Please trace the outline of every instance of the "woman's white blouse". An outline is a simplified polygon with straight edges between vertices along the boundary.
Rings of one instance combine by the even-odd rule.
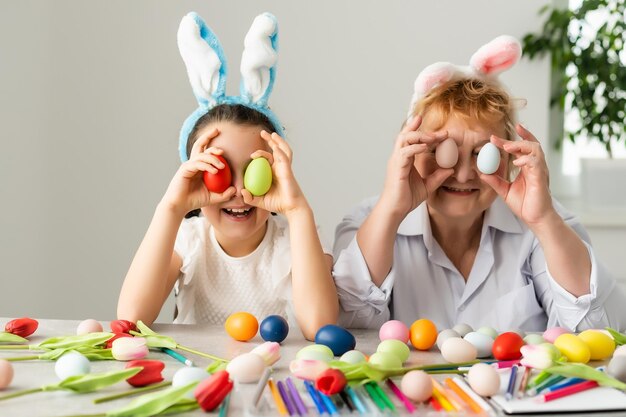
[[[549,273],[543,251],[537,239],[523,222],[514,215],[499,197],[485,213],[479,248],[467,282],[447,257],[432,234],[427,208],[425,202],[408,214],[399,227],[395,241],[391,271],[379,288],[372,282],[367,265],[356,240],[356,232],[373,208],[378,198],[371,198],[361,204],[339,224],[336,230],[334,253],[336,261],[333,272],[338,291],[341,307],[340,324],[349,327],[377,328],[387,320],[396,319],[408,325],[420,318],[429,318],[440,329],[450,328],[459,323],[467,323],[473,327],[490,326],[500,331],[519,329],[530,331],[540,331],[552,326],[562,326],[574,331],[609,326],[622,329],[626,326],[626,298],[615,281],[595,258],[588,236],[578,221],[554,200],[554,205],[561,216],[584,241],[591,259],[590,293],[576,298],[559,285]]]

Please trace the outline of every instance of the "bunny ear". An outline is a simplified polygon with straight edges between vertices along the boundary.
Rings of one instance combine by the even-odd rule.
[[[205,108],[215,105],[219,98],[224,97],[227,66],[222,46],[215,35],[198,14],[191,12],[184,16],[180,24],[177,36],[179,50],[187,69],[188,76],[195,96],[200,106]]]
[[[458,70],[458,68],[452,64],[447,62],[438,62],[428,66],[420,72],[414,83],[414,91],[409,108],[408,116],[410,117],[413,113],[416,102],[434,88],[439,85],[443,84],[452,79],[455,74]]]
[[[502,35],[483,46],[473,54],[470,60],[470,66],[477,72],[486,75],[495,75],[510,68],[520,59],[522,51],[520,43],[516,38],[506,35]]]
[[[241,67],[242,79],[240,89],[241,97],[250,102],[259,106],[265,106],[273,88],[277,58],[278,36],[278,24],[276,19],[271,13],[263,13],[255,18],[244,40],[244,50],[242,54]]]

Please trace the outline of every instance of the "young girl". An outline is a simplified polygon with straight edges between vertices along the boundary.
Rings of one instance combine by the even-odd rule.
[[[226,70],[223,52],[216,38],[198,15],[191,13],[182,20],[178,35],[179,46],[200,106],[183,125],[180,141],[181,165],[156,209],[154,217],[131,265],[121,291],[118,307],[118,318],[150,323],[155,320],[172,287],[176,287],[177,323],[207,323],[222,324],[231,313],[247,310],[261,320],[271,314],[295,316],[306,338],[313,338],[319,326],[336,322],[338,311],[337,295],[331,275],[332,257],[324,254],[318,235],[312,211],[292,172],[290,148],[280,135],[281,125],[266,104],[273,84],[276,56],[276,21],[272,15],[264,14],[256,18],[246,38],[242,62],[242,95],[238,97],[224,96]],[[254,196],[244,186],[244,173],[251,160],[265,157],[271,164],[273,183],[266,195]],[[210,192],[203,180],[204,171],[214,175],[225,168],[224,158],[232,174],[232,185],[220,193]],[[184,219],[186,214],[199,207],[201,216]]]
[[[409,118],[397,139],[388,165],[385,185],[381,197],[364,202],[338,226],[336,233],[334,274],[342,309],[340,323],[355,327],[377,327],[392,317],[409,325],[418,318],[429,318],[442,330],[465,322],[473,327],[490,326],[502,331],[517,329],[539,331],[554,326],[563,326],[573,331],[610,326],[623,328],[626,324],[623,294],[598,262],[581,224],[550,197],[547,165],[540,144],[530,132],[520,125],[515,126],[514,103],[496,78],[497,73],[513,65],[521,54],[520,45],[514,38],[502,36],[478,50],[470,61],[470,67],[459,68],[447,63],[432,64],[417,77]],[[491,151],[496,159],[493,170],[486,174],[478,170],[481,148],[494,146]],[[520,169],[516,178],[512,168]],[[522,140],[515,140],[516,132]]]

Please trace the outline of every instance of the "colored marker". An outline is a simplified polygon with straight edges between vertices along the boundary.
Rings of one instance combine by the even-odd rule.
[[[483,410],[469,395],[450,378],[445,378],[444,382],[452,391],[456,393],[458,397],[462,400],[471,408],[473,412],[477,413],[481,413]]]
[[[545,389],[540,393],[543,394],[550,392],[553,392],[559,389],[576,384],[582,382],[586,381],[585,379],[581,378],[567,378],[561,382],[551,386]]]
[[[595,381],[585,381],[580,383],[562,388],[558,390],[542,395],[538,397],[538,401],[546,402],[550,401],[567,396],[587,390],[598,387],[598,383]]]
[[[505,395],[506,400],[510,400],[509,401],[513,398],[515,389],[518,367],[519,366],[515,365],[511,368],[510,376],[508,384],[507,391]]]
[[[331,398],[326,395],[318,390],[316,390],[319,395],[321,398],[326,408],[332,416],[333,415],[338,414],[337,408],[336,407],[334,403],[331,399]]]
[[[309,393],[309,394],[313,401],[320,415],[326,412],[327,412],[324,406],[323,401],[317,394],[311,382],[306,380],[304,382],[305,387]]]
[[[278,390],[277,389],[276,385],[272,379],[268,379],[268,385],[270,388],[275,403],[278,410],[281,415],[286,415],[288,414],[288,410],[287,410],[280,394]]]
[[[361,400],[358,395],[350,386],[346,386],[345,390],[348,394],[352,400],[353,403],[360,414],[365,414],[367,411],[365,406]]]
[[[290,416],[292,416],[296,414],[299,414],[292,399],[289,395],[282,381],[278,381],[277,384],[278,390],[286,406]]]
[[[193,362],[185,357],[181,354],[171,349],[165,347],[161,348],[163,352],[187,366],[194,366]]]
[[[308,410],[301,397],[295,385],[289,376],[286,380],[286,384],[293,398],[296,407],[301,415],[305,415],[308,414]]]
[[[387,384],[396,397],[402,402],[409,413],[411,413],[416,409],[413,405],[409,400],[401,391],[391,379],[387,379]]]

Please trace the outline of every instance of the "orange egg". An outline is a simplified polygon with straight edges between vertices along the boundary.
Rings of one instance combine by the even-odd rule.
[[[240,341],[247,341],[251,339],[256,335],[259,326],[256,318],[252,314],[245,312],[238,312],[230,315],[225,322],[225,330],[233,339]]]
[[[412,324],[410,328],[410,340],[412,345],[419,350],[429,350],[436,342],[438,333],[435,324],[431,321],[427,319],[419,319]]]

